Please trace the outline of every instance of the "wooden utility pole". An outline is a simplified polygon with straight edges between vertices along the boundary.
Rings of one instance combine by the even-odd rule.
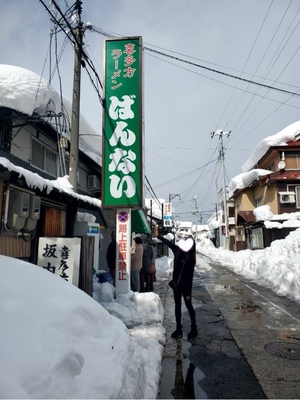
[[[69,178],[70,182],[73,187],[74,192],[78,192],[79,159],[79,133],[80,111],[80,91],[81,69],[82,41],[82,23],[81,18],[82,6],[82,2],[79,0],[77,0],[75,6],[75,10],[77,10],[78,19],[77,21],[77,25],[74,31],[76,39],[74,45],[74,64],[73,87],[72,109],[71,124],[70,156],[69,173]]]
[[[215,136],[213,135],[218,135],[219,137],[220,158],[221,160],[222,173],[223,197],[223,210],[224,214],[225,236],[225,249],[229,250],[229,234],[227,206],[227,197],[225,179],[225,164],[224,159],[225,159],[223,143],[223,135],[230,135],[231,131],[225,132],[220,129],[215,132],[211,133],[211,137]]]

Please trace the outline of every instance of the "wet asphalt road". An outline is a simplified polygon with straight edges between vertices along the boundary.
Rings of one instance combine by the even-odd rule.
[[[183,305],[183,320],[184,334],[182,339],[175,340],[169,337],[175,328],[173,295],[166,282],[158,282],[155,290],[160,296],[164,305],[165,313],[164,325],[166,329],[166,342],[163,361],[159,398],[190,399],[220,398],[225,399],[290,399],[300,398],[300,305],[278,296],[266,288],[261,287],[223,267],[213,264],[204,257],[197,255],[197,266],[194,277],[193,292],[193,303],[195,307],[199,334],[197,338],[188,341],[186,336],[190,328],[190,323],[187,311]]]

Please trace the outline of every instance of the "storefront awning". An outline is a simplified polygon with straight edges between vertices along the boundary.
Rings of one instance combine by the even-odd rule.
[[[238,226],[240,224],[242,225],[246,223],[247,224],[256,222],[256,219],[254,214],[253,211],[240,211],[239,213],[238,211],[237,222]]]
[[[141,233],[147,234],[151,233],[151,230],[146,218],[145,213],[141,210],[132,210],[131,213],[132,222],[131,225],[131,231],[133,232],[143,234]]]

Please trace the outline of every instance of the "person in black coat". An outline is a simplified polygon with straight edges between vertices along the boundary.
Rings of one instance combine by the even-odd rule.
[[[107,262],[110,272],[111,275],[113,279],[113,285],[115,286],[116,263],[116,249],[117,245],[115,232],[114,230],[111,234],[111,241],[109,245],[108,245],[106,257]]]
[[[141,237],[143,248],[143,257],[142,268],[140,272],[140,283],[141,285],[140,292],[148,292],[150,291],[151,283],[151,276],[150,274],[151,262],[153,258],[154,254],[153,247],[149,244],[147,235],[143,234],[142,233]]]
[[[192,302],[192,289],[194,269],[196,262],[196,247],[194,239],[190,237],[185,240],[181,239],[178,243],[179,245],[175,244],[171,241],[159,235],[157,229],[154,232],[153,236],[156,237],[169,247],[173,251],[174,257],[173,280],[172,278],[173,285],[175,308],[176,330],[171,335],[172,338],[176,338],[181,337],[183,333],[182,326],[182,313],[181,309],[182,297],[183,297],[187,310],[188,310],[191,322],[191,329],[186,338],[191,339],[197,336],[198,334],[196,322],[196,314]]]

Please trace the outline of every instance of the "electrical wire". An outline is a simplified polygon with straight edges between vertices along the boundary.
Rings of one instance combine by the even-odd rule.
[[[145,174],[145,179],[148,185],[149,185],[150,191],[153,195],[155,200],[159,206],[161,206],[161,202],[159,200],[156,194],[146,175]]]
[[[58,25],[68,38],[71,42],[73,46],[77,45],[80,50],[83,57],[88,66],[90,67],[94,74],[97,82],[103,90],[103,86],[99,76],[90,59],[89,58],[80,42],[78,40],[77,36],[71,26],[69,22],[57,4],[55,0],[52,0],[52,4],[53,4],[60,15],[61,15],[62,19],[70,31],[68,33],[65,28],[62,24],[51,11],[47,5],[45,4],[43,0],[39,0],[50,15],[54,22]],[[103,99],[96,86],[93,79],[91,79],[91,76],[86,67],[85,69],[98,95],[100,101],[102,105]]]
[[[142,47],[146,52],[150,52],[160,56],[173,59],[180,62],[189,64],[193,66],[207,70],[211,72],[223,75],[243,82],[248,82],[248,88],[251,83],[259,87],[268,89],[268,91],[273,90],[290,95],[289,99],[288,99],[277,108],[272,114],[279,108],[283,105],[293,106],[286,102],[294,96],[300,96],[298,92],[294,92],[278,88],[268,85],[257,82],[252,79],[247,79],[223,72],[224,71],[219,71],[213,68],[209,68],[204,66],[197,63],[189,62],[186,60],[176,57],[170,55],[147,47]],[[99,100],[102,101],[102,98],[99,92],[99,89],[96,84],[100,84],[100,87],[103,89],[100,79],[98,81],[97,78],[95,83],[94,81],[94,86],[99,96]],[[94,67],[85,51],[84,53],[84,58],[89,60],[88,64],[91,69],[94,73],[96,72]],[[72,40],[69,38],[74,45],[76,38],[73,33],[71,28],[74,39]],[[202,174],[200,174],[195,183],[199,181]],[[97,34],[98,33],[103,34],[103,31],[98,30]],[[93,27],[92,31],[97,31],[97,28]],[[152,186],[148,183],[150,186],[150,190],[153,190]],[[108,36],[107,31],[104,36]],[[92,83],[92,78],[90,75],[90,79]],[[261,96],[264,100],[266,97]],[[39,1],[43,4],[42,0]],[[243,74],[244,70],[240,73]],[[243,112],[241,119],[244,114]],[[160,185],[155,188],[162,186]],[[189,193],[191,189],[187,192]],[[295,108],[299,107],[294,106]],[[173,64],[177,66],[179,65]],[[238,124],[240,120],[239,118]],[[155,194],[154,190],[153,194]],[[178,178],[175,179],[178,180]]]
[[[272,0],[266,13],[262,23],[254,41],[251,48],[243,67],[242,72],[241,70],[240,77],[241,77],[244,71],[252,53],[257,42],[260,34],[266,21],[268,15],[270,11],[271,7],[273,3],[273,0]],[[220,123],[231,101],[235,91],[238,84],[238,82],[237,82],[235,87],[231,94],[230,98],[229,98],[222,115],[216,127],[217,130],[218,128]],[[236,108],[233,113],[229,121],[225,126],[225,128],[229,125],[230,121],[240,104],[241,100],[237,103],[237,104]],[[256,71],[257,73],[258,67],[252,76],[251,81],[255,75]],[[242,98],[242,100],[245,95],[245,91],[242,97]],[[250,85],[250,83],[248,83],[247,90]]]
[[[256,92],[252,92],[247,89],[238,87],[239,86],[234,86],[229,83],[213,78],[195,71],[193,71],[187,68],[185,68],[179,65],[150,54],[148,54],[148,55],[158,59],[159,60],[179,68],[187,71],[196,75],[201,76],[206,79],[208,79],[223,85],[234,88],[239,91],[248,93],[248,94],[257,96],[262,98],[276,103],[283,104],[289,107],[300,109],[300,107],[291,104],[281,103],[283,102],[269,97],[266,97],[266,95],[261,95]]]
[[[239,81],[245,82],[272,90],[288,94],[291,94],[296,96],[300,96],[300,95],[290,91],[272,86],[264,84],[251,80],[244,78],[218,70],[214,68],[207,67],[203,65],[183,59],[182,58],[165,53],[143,45],[143,49],[161,56],[175,60],[184,63],[215,73],[224,76],[235,79]],[[104,31],[99,28],[92,26],[91,31],[98,33],[107,37],[120,37],[121,35],[117,36]]]
[[[248,103],[238,120],[232,127],[233,134],[231,137],[231,141],[233,137],[233,135],[237,134],[248,121],[254,113],[265,98],[269,91],[269,89],[253,110],[247,119],[240,128],[236,131],[235,128],[240,122],[242,118],[245,114],[254,98],[254,95]],[[265,56],[267,51],[270,47],[271,43],[272,43],[279,28],[282,23],[285,16],[291,4],[292,0],[291,0],[285,11],[284,15],[283,15],[277,28],[270,42],[264,55]],[[276,81],[275,79],[274,84],[278,81],[279,78],[287,67],[296,53],[299,49],[299,46],[298,48],[279,75],[278,75]],[[275,63],[273,63],[271,68],[267,67],[267,68],[262,79],[265,81],[267,75],[271,70],[274,67]],[[261,61],[255,71],[254,73],[255,75],[258,69],[261,64],[262,60]],[[255,94],[255,96],[257,96],[259,88],[258,88]],[[299,20],[296,26],[298,26],[298,25],[300,21]],[[296,27],[295,27],[292,33],[294,32]],[[299,12],[300,8],[299,8],[297,13]],[[293,22],[295,18],[294,16],[293,20]],[[290,35],[289,39],[292,36]],[[236,109],[234,112],[235,113]]]

